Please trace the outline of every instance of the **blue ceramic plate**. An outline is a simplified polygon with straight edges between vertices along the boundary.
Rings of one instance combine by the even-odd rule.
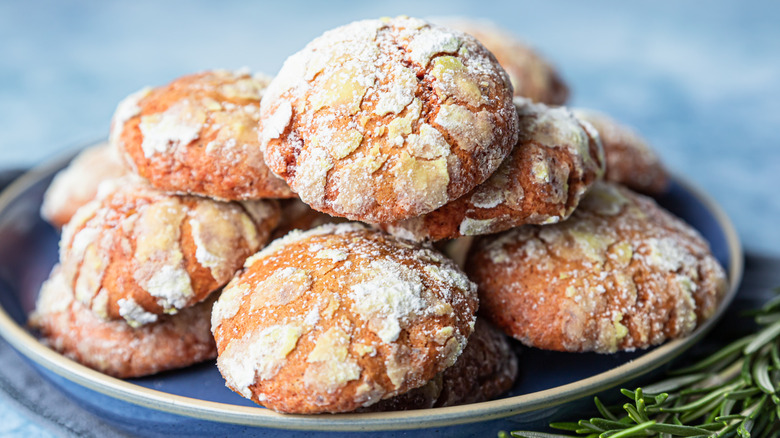
[[[552,418],[559,411],[572,409],[585,397],[619,385],[633,384],[657,371],[697,342],[721,315],[734,296],[742,273],[742,256],[739,241],[731,223],[718,206],[698,189],[677,179],[666,194],[658,198],[659,203],[694,226],[709,242],[716,257],[727,270],[730,280],[730,290],[718,313],[690,336],[650,350],[609,355],[546,352],[532,349],[521,349],[520,374],[517,384],[504,398],[489,402],[453,407],[400,412],[328,415],[281,415],[255,405],[227,389],[213,362],[145,378],[122,380],[103,375],[70,360],[43,346],[26,328],[26,316],[33,308],[38,289],[57,259],[58,233],[38,216],[42,196],[53,175],[73,157],[72,153],[25,174],[0,196],[0,333],[44,375],[73,399],[109,422],[145,436],[195,435],[210,436],[244,435],[275,436],[349,435],[360,432],[371,432],[372,436],[393,435],[404,429],[406,436],[455,436],[494,435],[497,430],[535,427]]]

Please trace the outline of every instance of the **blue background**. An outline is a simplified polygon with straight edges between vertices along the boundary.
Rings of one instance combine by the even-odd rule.
[[[312,3],[288,1],[270,3],[157,1],[111,2],[24,2],[0,1],[0,168],[29,167],[65,150],[107,136],[110,117],[119,99],[143,86],[164,84],[179,76],[204,69],[248,67],[274,75],[286,57],[324,31],[357,19],[404,14],[416,16],[458,15],[489,18],[528,41],[557,66],[573,90],[572,105],[597,108],[636,128],[656,149],[669,169],[701,186],[724,207],[749,250],[780,256],[780,194],[780,3],[765,1],[675,1],[595,2],[567,1],[537,2],[395,1],[391,3],[334,1]],[[49,436],[49,432],[32,423],[24,411],[0,398],[0,436]]]

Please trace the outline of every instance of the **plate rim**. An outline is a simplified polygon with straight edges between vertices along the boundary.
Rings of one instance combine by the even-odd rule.
[[[144,387],[100,373],[63,356],[40,343],[34,336],[10,318],[5,309],[0,306],[0,335],[19,352],[31,361],[64,379],[109,397],[143,407],[159,411],[205,421],[290,430],[343,432],[407,430],[459,425],[493,420],[556,406],[592,395],[604,389],[616,386],[656,369],[683,353],[701,339],[720,319],[735,297],[742,278],[744,259],[740,239],[731,220],[713,198],[690,181],[677,175],[671,175],[672,179],[705,206],[724,235],[730,258],[727,270],[729,288],[715,314],[687,337],[670,341],[637,358],[611,369],[577,381],[545,390],[484,402],[451,407],[376,413],[347,413],[335,415],[308,415],[280,414],[262,407],[241,406],[203,400],[168,393]],[[65,152],[31,169],[9,185],[0,195],[0,214],[23,192],[42,179],[50,176],[72,159],[82,147]]]

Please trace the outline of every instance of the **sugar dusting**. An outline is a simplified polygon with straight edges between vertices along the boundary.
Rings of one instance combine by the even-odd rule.
[[[482,303],[487,312],[516,321],[505,328],[526,344],[542,348],[572,351],[594,351],[604,353],[650,347],[670,338],[685,336],[710,315],[725,291],[725,273],[712,256],[706,243],[695,231],[648,199],[614,184],[598,183],[569,220],[554,225],[521,227],[482,241],[478,253],[493,264],[475,270],[478,282],[485,286],[486,276],[505,279],[490,287],[492,294],[486,294]],[[523,306],[511,305],[517,299],[523,299]],[[539,321],[554,321],[541,327]]]
[[[439,209],[419,217],[382,225],[383,229],[393,234],[416,240],[437,240],[472,235],[492,234],[525,224],[549,224],[564,220],[570,216],[594,182],[601,178],[604,168],[601,143],[597,133],[576,118],[566,108],[555,108],[533,103],[526,99],[516,98],[515,103],[520,120],[519,140],[510,154],[487,180],[462,197]],[[458,105],[444,105],[436,117],[446,120],[445,125],[452,125],[451,132],[457,135],[460,130],[479,122],[477,117]],[[470,132],[464,131],[462,135],[473,136]]]
[[[516,136],[514,107],[510,103],[505,74],[474,39],[466,35],[433,26],[421,20],[400,17],[396,19],[359,21],[325,33],[288,59],[276,79],[271,83],[261,104],[262,121],[266,126],[262,147],[272,170],[286,179],[306,203],[322,211],[349,218],[377,222],[413,216],[430,211],[463,194],[494,171],[511,147]],[[426,114],[438,113],[433,123],[426,123]],[[425,88],[433,87],[435,96],[426,95]],[[461,163],[456,172],[451,173],[454,162]]]
[[[248,343],[256,342],[254,349],[265,348],[264,340],[246,334],[281,325],[296,325],[296,348],[274,355],[279,361],[252,362],[256,355],[239,365],[236,359],[219,360],[230,387],[264,404],[274,403],[273,387],[293,385],[298,392],[308,394],[306,403],[327,411],[344,388],[355,388],[356,405],[367,405],[425,382],[420,373],[436,372],[452,364],[461,352],[473,327],[476,287],[453,263],[435,251],[394,239],[358,224],[330,224],[306,231],[294,231],[247,259],[245,271],[228,285],[215,305],[212,322],[215,337],[230,358],[249,348]],[[391,386],[383,387],[380,375],[386,375]],[[302,377],[291,379],[289,372]]]

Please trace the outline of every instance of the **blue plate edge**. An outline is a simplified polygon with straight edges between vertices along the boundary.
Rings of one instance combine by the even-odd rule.
[[[715,315],[687,338],[672,341],[637,359],[613,369],[573,383],[542,391],[486,402],[462,406],[413,411],[366,414],[342,414],[335,416],[317,416],[283,415],[258,407],[245,407],[205,401],[149,389],[107,376],[72,361],[47,348],[10,318],[4,308],[0,308],[0,334],[18,351],[35,363],[70,381],[108,396],[151,409],[204,420],[243,425],[306,431],[312,430],[327,431],[379,431],[429,428],[487,421],[561,405],[620,384],[652,371],[675,358],[701,339],[718,321],[734,298],[742,277],[743,255],[738,236],[731,221],[719,205],[707,194],[685,179],[674,177],[675,181],[700,201],[714,217],[724,235],[730,258],[727,268],[730,288]],[[76,152],[70,151],[31,170],[10,185],[0,196],[0,211],[4,210],[8,203],[35,183],[63,166]]]

